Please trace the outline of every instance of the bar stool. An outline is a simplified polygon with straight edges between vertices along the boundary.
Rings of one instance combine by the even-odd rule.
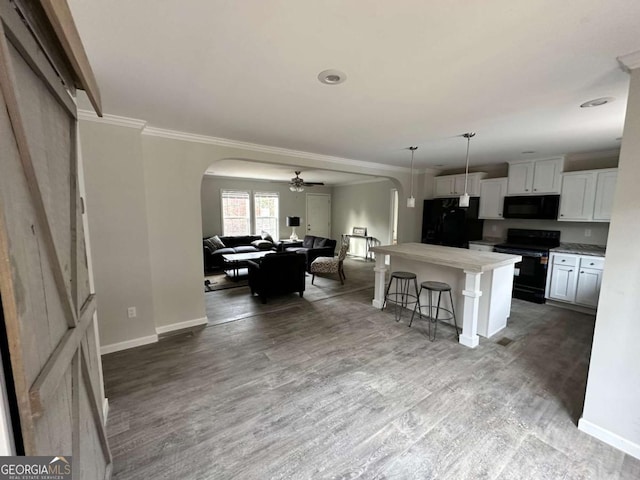
[[[412,304],[414,304],[414,313],[415,311],[415,306],[420,306],[416,274],[411,272],[401,271],[396,271],[391,273],[389,282],[386,288],[382,309],[383,311],[389,299],[394,303],[394,314],[396,322],[400,321],[402,314],[402,310]],[[389,292],[394,279],[396,282],[395,291]],[[411,280],[413,281],[414,293],[410,293]],[[398,313],[398,305],[401,307]]]
[[[436,336],[438,320],[449,320],[453,319],[457,338],[459,341],[459,334],[452,295],[451,287],[448,283],[433,281],[426,281],[421,283],[418,295],[418,300],[423,290],[426,290],[428,295],[428,312],[429,328],[428,333],[430,341],[434,341]],[[441,296],[443,292],[448,292],[450,300],[451,310],[445,308],[440,306],[441,300]],[[418,302],[414,308],[409,326],[411,326],[417,308],[418,308],[420,318],[422,318],[422,311]],[[432,298],[434,293],[438,293],[437,303],[435,310],[435,317],[432,315],[433,311]],[[445,318],[439,318],[440,310],[450,314],[450,316]],[[431,333],[431,327],[434,324],[433,335]]]

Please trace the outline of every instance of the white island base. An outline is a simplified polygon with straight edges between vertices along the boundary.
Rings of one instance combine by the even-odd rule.
[[[420,283],[427,280],[445,282],[451,286],[458,326],[463,326],[459,342],[468,347],[475,348],[479,343],[479,335],[490,337],[506,327],[511,307],[511,296],[513,284],[514,264],[520,261],[522,257],[490,252],[479,252],[456,248],[412,243],[398,245],[372,247],[376,254],[374,307],[382,308],[389,271],[408,271],[417,274],[418,288]],[[427,313],[427,298],[423,291],[421,299],[423,313]],[[446,309],[448,304],[448,294],[441,300]],[[385,260],[386,255],[390,255],[390,268],[386,267]]]

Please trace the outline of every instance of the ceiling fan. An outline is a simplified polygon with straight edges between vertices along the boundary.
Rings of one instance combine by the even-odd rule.
[[[299,176],[302,171],[295,171],[296,176],[291,179],[289,186],[290,190],[294,192],[301,192],[305,189],[302,187],[315,186],[322,186],[325,184],[322,182],[306,182],[301,178]]]

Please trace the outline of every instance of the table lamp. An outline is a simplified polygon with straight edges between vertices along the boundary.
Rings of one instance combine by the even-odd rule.
[[[291,242],[292,241],[298,241],[298,237],[296,233],[296,227],[300,226],[300,217],[294,216],[287,216],[286,219],[286,224],[288,227],[292,227],[292,233],[290,237]]]

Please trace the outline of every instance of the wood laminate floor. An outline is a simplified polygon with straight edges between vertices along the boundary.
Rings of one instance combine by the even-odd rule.
[[[239,318],[199,329],[166,338],[159,343],[103,356],[106,392],[110,402],[108,430],[114,461],[114,479],[498,479],[640,479],[640,461],[604,444],[575,428],[582,408],[594,320],[593,316],[515,300],[508,328],[491,340],[482,339],[479,348],[469,349],[457,344],[452,327],[441,326],[436,342],[429,342],[422,321],[408,328],[407,317],[397,324],[392,313],[372,308],[373,264],[349,260],[346,265],[347,281],[342,289],[327,278],[318,288],[333,291],[326,295],[286,296],[263,307],[240,288],[207,294],[208,312],[222,306]],[[496,343],[504,337],[514,340],[505,346]]]

